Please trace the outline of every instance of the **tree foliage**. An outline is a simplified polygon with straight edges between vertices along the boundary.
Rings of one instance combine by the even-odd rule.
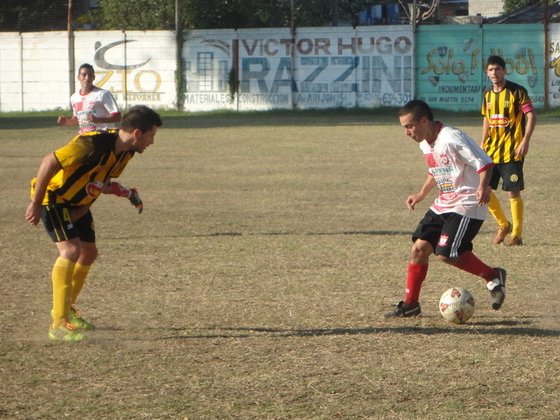
[[[80,17],[80,22],[93,25],[95,28],[105,30],[169,30],[175,28],[175,0],[101,0],[99,9],[94,10],[84,17]]]
[[[183,28],[192,29],[256,28],[263,27],[289,27],[292,23],[296,26],[320,26],[344,24],[357,24],[359,13],[368,6],[377,2],[369,0],[179,0],[180,23]],[[101,29],[137,30],[160,29],[174,29],[175,0],[101,0],[100,4],[101,8],[82,19]]]
[[[526,6],[530,6],[540,4],[544,4],[544,0],[504,0],[503,10],[503,14],[507,14],[515,11],[521,8]],[[550,0],[551,5],[554,1]]]
[[[357,25],[359,15],[368,6],[387,2],[387,0],[178,0],[180,13],[179,24],[186,29],[204,29],[289,27],[293,24],[298,27],[353,25]],[[92,10],[84,15],[73,17],[74,29],[86,27],[104,30],[175,30],[175,0],[100,0],[98,9]],[[0,7],[0,23],[3,31],[27,31],[66,30],[67,24],[68,0],[2,0]]]
[[[434,15],[438,8],[441,0],[431,0],[424,2],[416,2],[409,0],[398,0],[408,19],[410,21],[416,20],[416,23],[419,23],[430,18]]]
[[[68,2],[57,0],[29,0],[25,1],[17,0],[2,0],[0,3],[0,28],[5,32],[27,32],[57,30],[65,30],[67,26]]]

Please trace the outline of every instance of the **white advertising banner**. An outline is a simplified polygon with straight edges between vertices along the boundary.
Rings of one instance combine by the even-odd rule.
[[[554,23],[549,25],[549,45],[547,46],[548,50],[548,63],[545,64],[548,70],[548,98],[549,102],[548,105],[552,107],[556,107],[560,106],[560,24]]]
[[[185,65],[186,93],[184,91],[184,110],[189,111],[206,111],[222,109],[236,109],[236,105],[233,101],[234,97],[229,87],[229,75],[232,68],[237,40],[237,32],[232,30],[207,30],[205,31],[190,31],[185,34],[182,54]]]
[[[340,28],[298,28],[296,37],[293,41],[288,28],[230,31],[192,31],[186,39],[182,52],[186,62],[187,88],[185,106],[188,110],[236,109],[243,110],[259,110],[301,108],[364,107],[399,106],[412,99],[413,85],[413,60],[412,33],[408,26],[380,27]]]
[[[176,58],[175,37],[172,31],[152,31],[148,32],[136,31],[123,32],[117,31],[75,32],[75,64],[76,74],[80,64],[87,63],[93,65],[96,73],[95,85],[108,90],[113,94],[121,108],[125,108],[138,104],[142,104],[161,109],[174,108],[176,98],[175,81]],[[76,80],[76,89],[80,88]]]

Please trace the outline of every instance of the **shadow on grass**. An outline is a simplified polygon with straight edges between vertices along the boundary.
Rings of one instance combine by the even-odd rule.
[[[322,236],[337,235],[372,235],[387,236],[406,235],[410,235],[412,232],[386,231],[342,231],[340,232],[309,232],[305,233],[283,232],[274,232],[252,233],[230,232],[218,232],[209,234],[191,235],[194,237],[204,237],[227,236],[273,236],[296,235]]]
[[[260,232],[254,233],[232,232],[216,232],[204,234],[167,235],[132,236],[109,236],[102,238],[105,240],[126,240],[130,239],[157,238],[192,238],[231,237],[254,236],[315,236],[358,235],[389,236],[411,235],[413,231],[389,231],[380,230],[378,231],[351,231],[329,232]]]
[[[382,327],[317,329],[290,329],[261,327],[215,328],[171,328],[168,330],[180,333],[186,331],[187,335],[164,336],[153,340],[191,339],[232,338],[281,337],[308,337],[385,334],[401,334],[406,335],[419,334],[423,335],[454,334],[482,335],[480,334],[514,336],[547,337],[560,337],[560,330],[541,328],[534,325],[534,321],[528,320],[518,321],[512,320],[489,321],[470,323],[445,327],[438,327],[402,326],[395,323],[407,320],[390,320],[387,324],[395,324]]]
[[[164,128],[179,129],[213,128],[226,127],[263,126],[334,126],[357,125],[387,125],[398,126],[398,108],[390,107],[382,107],[378,108],[339,108],[300,110],[239,111],[229,111],[199,112],[193,113],[185,112],[160,110]],[[0,129],[48,128],[57,126],[56,121],[59,114],[69,115],[69,110],[22,113],[0,113]],[[460,120],[463,125],[479,126],[482,122],[478,112],[450,112],[440,111],[437,116],[443,120]]]

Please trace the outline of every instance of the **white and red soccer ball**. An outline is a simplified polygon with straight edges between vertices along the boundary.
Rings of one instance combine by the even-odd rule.
[[[466,322],[473,315],[475,308],[475,301],[473,295],[466,289],[458,287],[454,287],[444,292],[439,301],[439,310],[445,320],[459,324]]]

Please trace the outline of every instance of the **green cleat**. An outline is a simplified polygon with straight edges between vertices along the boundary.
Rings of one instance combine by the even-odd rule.
[[[67,322],[65,325],[62,325],[56,328],[50,328],[49,333],[49,337],[51,340],[72,342],[75,341],[81,341],[87,337],[85,335],[76,331],[76,326]]]
[[[91,323],[83,319],[80,314],[76,310],[73,306],[70,310],[69,316],[68,317],[69,323],[75,325],[78,330],[90,331],[95,329],[95,326]]]

